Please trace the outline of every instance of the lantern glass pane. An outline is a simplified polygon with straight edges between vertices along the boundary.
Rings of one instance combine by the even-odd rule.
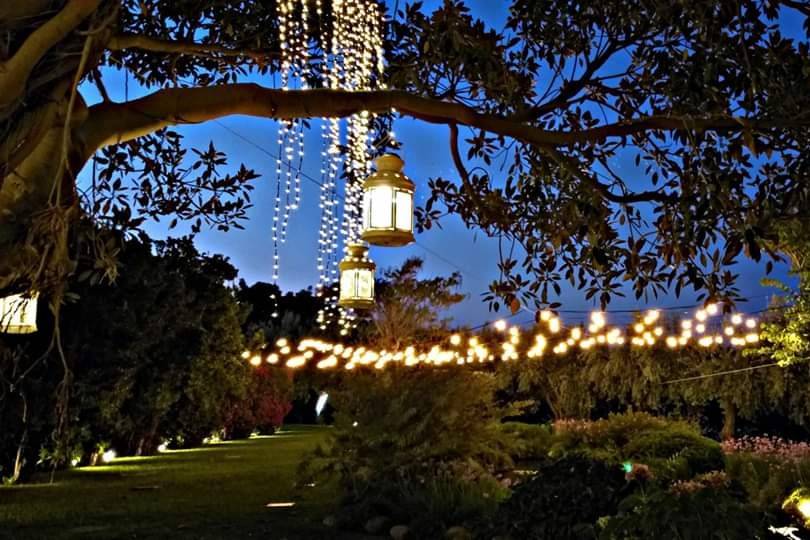
[[[362,222],[364,231],[370,228],[370,217],[371,195],[371,190],[364,191],[363,199]]]
[[[412,217],[413,213],[412,204],[412,193],[398,190],[396,193],[396,228],[399,230],[408,231],[412,230]]]
[[[374,277],[373,272],[363,269],[361,270],[357,270],[357,298],[373,299],[374,295]]]
[[[21,295],[13,295],[5,298],[0,298],[0,332],[15,333],[31,333],[37,330],[36,322],[37,314],[37,300],[35,295],[33,298],[26,298]]]
[[[340,287],[340,299],[354,298],[356,297],[355,286],[356,281],[355,276],[356,270],[345,270],[341,272]]]
[[[389,229],[393,228],[392,220],[393,188],[385,186],[373,188],[369,190],[370,196],[370,228],[374,229],[378,228],[383,229]]]

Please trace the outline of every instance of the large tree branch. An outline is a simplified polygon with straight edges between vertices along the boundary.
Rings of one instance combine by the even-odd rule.
[[[0,66],[0,111],[18,100],[24,93],[28,79],[36,65],[51,48],[62,40],[71,32],[99,6],[102,0],[68,0],[63,9],[41,26],[31,33],[12,57]]]
[[[609,124],[590,129],[573,131],[545,130],[501,116],[479,112],[463,104],[426,98],[400,91],[377,91],[353,92],[318,89],[314,90],[288,91],[266,88],[250,83],[204,87],[163,89],[140,99],[124,103],[101,103],[90,108],[89,116],[81,130],[87,156],[103,145],[130,140],[170,125],[199,123],[230,115],[245,115],[278,119],[332,117],[344,117],[363,111],[386,113],[394,109],[403,114],[432,123],[464,125],[512,138],[540,147],[549,147],[601,142],[607,139],[648,131],[714,130],[719,131],[738,131],[810,126],[810,119],[802,117],[781,120],[742,118],[715,116],[699,118],[666,116],[654,116]]]
[[[165,54],[176,54],[205,57],[236,57],[249,58],[257,62],[265,62],[269,59],[281,57],[279,52],[244,49],[234,49],[222,46],[181,41],[159,39],[135,34],[122,34],[112,36],[107,43],[107,49],[117,51],[129,49],[134,49]]]

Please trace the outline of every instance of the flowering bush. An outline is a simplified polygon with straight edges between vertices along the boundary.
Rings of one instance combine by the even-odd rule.
[[[722,444],[723,451],[728,454],[737,453],[749,453],[760,457],[794,461],[808,459],[810,459],[810,445],[806,442],[796,442],[790,441],[777,437],[764,435],[766,436],[749,436],[733,439],[726,440]]]
[[[763,508],[775,510],[784,498],[792,491],[801,485],[810,485],[810,445],[804,442],[794,442],[775,437],[761,436],[763,437],[744,437],[723,442],[723,449],[726,454],[726,468],[730,475],[743,485],[754,503]]]
[[[284,418],[291,409],[292,391],[292,384],[288,374],[265,366],[261,366],[251,371],[251,380],[245,397],[233,404],[226,416],[224,430],[226,438],[238,439],[248,437],[255,429],[262,433],[271,433],[282,425]]]

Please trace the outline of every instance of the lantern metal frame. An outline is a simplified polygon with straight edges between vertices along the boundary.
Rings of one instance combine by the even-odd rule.
[[[342,307],[362,310],[374,308],[375,303],[375,295],[374,286],[376,265],[368,257],[368,249],[364,244],[352,243],[347,246],[348,253],[339,264],[340,276],[340,291],[338,303]],[[358,292],[362,275],[360,272],[370,272],[370,296],[360,296]],[[345,276],[349,271],[353,274],[352,278],[351,290],[346,290],[346,280]]]
[[[401,171],[405,164],[398,156],[391,154],[385,154],[375,160],[377,170],[366,179],[363,186],[364,193],[363,200],[363,231],[360,237],[369,244],[388,247],[399,247],[407,245],[414,241],[413,228],[414,228],[413,217],[415,184]],[[403,193],[407,196],[409,206],[407,228],[404,228],[405,224],[399,222],[398,208],[402,201],[400,197]],[[389,200],[383,202],[383,209],[375,205],[374,192],[381,188],[388,188],[390,192]],[[381,227],[373,225],[375,212],[388,212],[390,217],[389,225]]]

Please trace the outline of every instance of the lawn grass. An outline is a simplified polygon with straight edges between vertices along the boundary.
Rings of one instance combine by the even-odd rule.
[[[215,539],[224,538],[309,539],[335,538],[358,539],[362,536],[342,535],[321,525],[323,517],[334,509],[336,492],[332,486],[295,487],[296,469],[303,455],[325,437],[328,428],[292,426],[273,436],[213,444],[198,449],[169,451],[153,457],[116,459],[110,465],[74,469],[57,473],[54,484],[48,484],[45,476],[30,484],[0,488],[0,538],[29,539],[100,539],[129,538]],[[268,502],[296,502],[293,508],[266,508]]]

